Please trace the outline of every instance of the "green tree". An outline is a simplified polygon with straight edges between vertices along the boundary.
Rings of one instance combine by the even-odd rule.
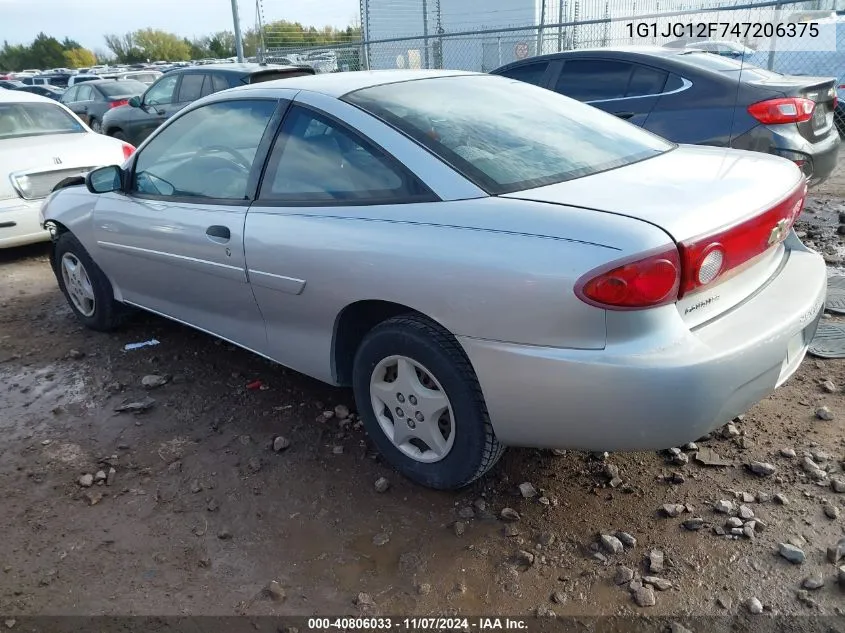
[[[68,50],[81,49],[83,48],[81,44],[74,40],[67,37],[61,43],[64,50]]]
[[[227,58],[236,55],[235,35],[230,31],[222,31],[214,34],[208,39],[208,47],[211,57],[218,58]]]
[[[56,38],[48,36],[42,32],[38,34],[29,48],[29,55],[32,61],[33,66],[41,69],[59,67],[64,64],[64,50],[61,44]]]
[[[94,53],[87,49],[79,47],[64,51],[65,62],[69,68],[76,68],[89,67],[94,65],[97,63],[97,59]]]
[[[188,42],[169,32],[148,28],[128,33],[122,36],[111,34],[105,36],[106,45],[114,54],[117,60],[122,63],[131,63],[147,61],[184,61],[191,58],[192,48]]]

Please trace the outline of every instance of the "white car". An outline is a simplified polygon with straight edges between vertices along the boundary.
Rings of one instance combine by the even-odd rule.
[[[0,249],[49,240],[49,233],[41,227],[39,214],[42,203],[56,185],[66,178],[83,175],[95,167],[124,162],[136,149],[130,144],[95,133],[65,106],[53,100],[27,92],[1,90],[0,95]]]

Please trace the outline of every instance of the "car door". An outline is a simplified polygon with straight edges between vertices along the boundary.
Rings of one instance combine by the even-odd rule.
[[[139,114],[138,112],[125,123],[125,132],[128,139],[138,146],[144,140],[170,116],[178,110],[174,102],[179,79],[179,74],[165,76],[151,86],[143,95]]]
[[[341,123],[340,118],[305,101],[309,99],[323,107],[343,107],[333,103],[320,103],[320,97],[300,93],[288,111],[269,157],[257,200],[250,206],[245,229],[245,248],[250,282],[267,325],[267,355],[296,370],[324,380],[332,381],[330,359],[335,316],[346,304],[345,279],[353,279],[389,262],[372,261],[366,254],[369,222],[354,220],[368,217],[373,208],[389,217],[393,209],[400,218],[404,206],[434,201],[438,198],[399,162],[356,130]],[[338,263],[347,261],[350,266],[341,270]]]
[[[639,126],[643,126],[665,83],[668,73],[652,67],[620,60],[604,59],[566,59],[554,86],[555,91],[587,103]]]
[[[92,95],[92,88],[89,86],[81,83],[77,88],[72,102],[67,104],[75,114],[77,114],[83,121],[88,122],[88,108],[93,98]]]
[[[102,195],[94,210],[94,227],[102,266],[125,301],[184,322],[254,350],[263,350],[266,339],[264,323],[246,276],[243,237],[245,217],[271,135],[268,128],[280,104],[278,99],[245,98],[208,104],[177,118],[140,149],[133,161],[124,192]]]

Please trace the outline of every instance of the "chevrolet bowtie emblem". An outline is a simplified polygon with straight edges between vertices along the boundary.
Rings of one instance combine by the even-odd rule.
[[[770,233],[767,244],[770,246],[783,240],[786,236],[789,229],[789,221],[786,219],[781,219],[775,226]]]

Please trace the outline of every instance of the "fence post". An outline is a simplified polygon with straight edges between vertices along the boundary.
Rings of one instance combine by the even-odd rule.
[[[371,40],[369,26],[369,0],[360,0],[360,4],[362,16],[361,25],[362,23],[363,49],[363,54],[364,70],[371,70],[370,49],[369,40]]]
[[[422,0],[423,22],[424,63],[426,69],[430,69],[429,50],[428,28],[427,19],[427,0]]]
[[[546,0],[541,0],[541,4],[540,17],[537,36],[537,50],[536,55],[543,55],[543,42],[544,28],[546,13]]]
[[[773,70],[775,58],[775,49],[772,45],[772,40],[777,38],[770,38],[770,48],[767,61],[767,70]],[[775,16],[775,21],[776,23],[780,21],[782,6],[782,0],[778,0],[776,7]]]

